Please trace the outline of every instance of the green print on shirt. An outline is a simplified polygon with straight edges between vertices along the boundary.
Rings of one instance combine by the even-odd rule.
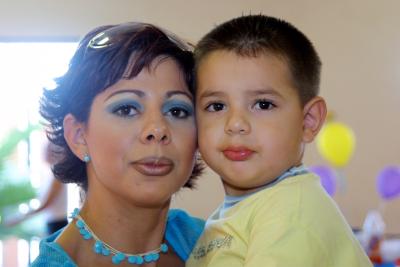
[[[197,247],[192,251],[194,259],[199,259],[205,256],[212,251],[216,249],[226,248],[230,248],[232,243],[233,237],[232,235],[226,235],[226,236],[219,238],[217,238],[211,241],[206,245],[201,245]]]

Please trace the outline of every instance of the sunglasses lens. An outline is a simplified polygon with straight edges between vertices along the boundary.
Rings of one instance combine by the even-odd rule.
[[[107,46],[111,45],[110,39],[111,38],[104,33],[106,32],[101,32],[101,33],[97,35],[89,41],[88,47],[95,49],[107,47]]]
[[[94,36],[89,42],[87,46],[89,48],[95,49],[99,49],[109,47],[128,34],[136,32],[144,26],[137,23],[125,23],[120,25],[110,28]],[[168,39],[183,51],[190,51],[191,49],[184,44],[180,42],[178,38],[173,34],[167,31],[165,31]]]
[[[106,47],[111,46],[114,42],[115,44],[115,38],[124,34],[135,31],[137,24],[131,23],[126,23],[113,27],[112,27],[98,34],[91,39],[88,44],[88,47],[95,49],[105,48]]]

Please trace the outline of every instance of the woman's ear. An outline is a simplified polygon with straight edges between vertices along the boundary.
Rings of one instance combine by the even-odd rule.
[[[304,106],[303,111],[303,140],[305,143],[309,143],[313,141],[316,136],[321,128],[325,120],[327,112],[326,101],[321,97],[317,96],[312,99]]]
[[[87,145],[85,139],[84,123],[80,122],[71,114],[67,114],[64,119],[63,121],[64,133],[64,137],[68,145],[71,150],[76,156],[82,160],[84,156],[88,153]]]

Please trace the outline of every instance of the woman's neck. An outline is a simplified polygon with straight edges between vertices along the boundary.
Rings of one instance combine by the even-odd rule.
[[[161,243],[165,242],[164,237],[166,223],[169,207],[169,202],[158,208],[151,208],[137,207],[127,204],[126,200],[110,199],[105,196],[101,199],[93,198],[89,193],[87,196],[79,214],[97,237],[115,249],[124,253],[135,254],[141,254],[159,248]],[[94,243],[93,239],[89,240],[84,240],[74,222],[70,223],[56,241],[79,266],[110,266],[111,261],[111,257],[107,257],[94,253],[93,248]],[[183,262],[169,249],[167,255],[163,254],[158,263],[161,266],[183,266]],[[119,266],[131,266],[125,260]],[[156,266],[155,262],[145,266]],[[167,264],[171,260],[173,264]]]
[[[139,207],[132,204],[127,201],[120,198],[111,198],[103,195],[103,198],[94,198],[92,194],[88,194],[81,210],[80,215],[96,235],[103,241],[120,251],[132,254],[138,254],[158,248],[163,241],[166,224],[166,219],[169,207],[169,202],[159,207]]]

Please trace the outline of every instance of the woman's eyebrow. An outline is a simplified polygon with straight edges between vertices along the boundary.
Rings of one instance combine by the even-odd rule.
[[[123,90],[119,90],[110,94],[105,100],[106,101],[115,95],[121,94],[124,93],[131,93],[136,95],[141,98],[145,96],[145,94],[142,90],[136,89],[121,89]]]
[[[168,91],[166,94],[167,98],[170,98],[175,95],[183,95],[187,97],[191,100],[193,100],[193,96],[189,93],[184,91],[178,90],[174,90],[172,91]]]

